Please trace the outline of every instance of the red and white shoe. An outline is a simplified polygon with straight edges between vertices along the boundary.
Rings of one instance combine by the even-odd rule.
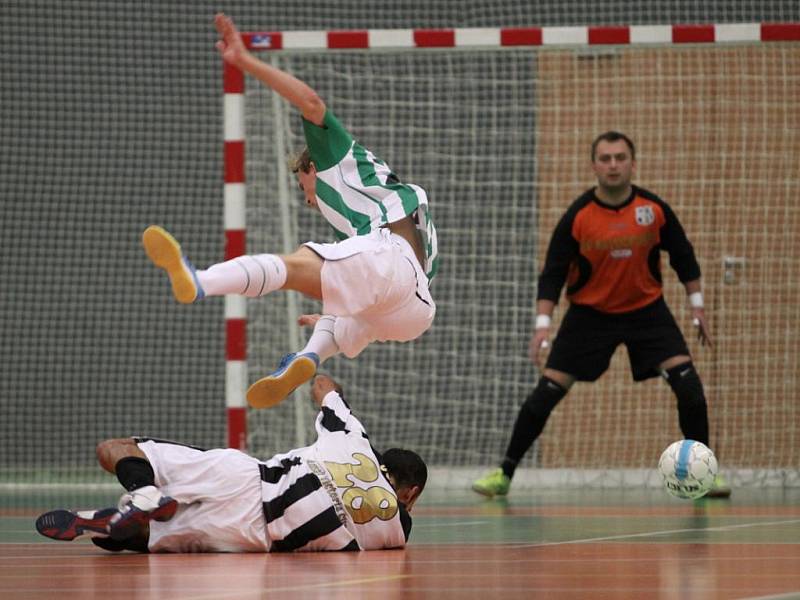
[[[178,507],[178,502],[174,499],[165,495],[155,486],[146,486],[123,495],[117,512],[118,516],[112,517],[108,530],[110,537],[116,540],[123,540],[131,538],[152,520],[159,521],[167,521],[173,517]]]
[[[70,541],[85,534],[109,535],[110,522],[120,513],[116,508],[107,508],[95,511],[79,511],[75,512],[64,509],[58,509],[40,515],[35,522],[36,529],[41,535],[57,540]]]

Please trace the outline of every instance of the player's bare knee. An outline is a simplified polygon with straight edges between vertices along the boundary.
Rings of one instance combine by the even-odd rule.
[[[133,438],[114,438],[102,441],[96,445],[96,455],[99,463],[102,468],[110,473],[114,473],[116,464],[120,459],[129,456],[144,456]]]
[[[111,465],[111,456],[113,452],[113,448],[118,441],[115,439],[107,439],[98,443],[96,447],[96,457],[101,467],[105,470],[113,473],[113,465]]]
[[[543,371],[543,376],[555,383],[559,385],[567,391],[571,388],[575,381],[575,377],[567,373],[553,369],[547,368]]]

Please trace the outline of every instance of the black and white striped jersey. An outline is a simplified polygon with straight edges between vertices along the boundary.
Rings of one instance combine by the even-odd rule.
[[[315,444],[278,455],[260,464],[263,506],[272,551],[364,550],[403,547],[410,529],[410,519],[380,467],[380,459],[372,448],[363,427],[344,400],[334,391],[325,396],[315,424],[318,435]]]

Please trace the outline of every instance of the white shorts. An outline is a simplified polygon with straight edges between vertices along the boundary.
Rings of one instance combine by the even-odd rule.
[[[138,447],[144,452],[155,473],[155,482],[162,492],[178,501],[179,507],[174,517],[166,522],[150,521],[149,547],[150,552],[268,552],[270,547],[262,505],[261,482],[258,461],[240,451],[231,449],[219,449],[204,451],[178,444],[149,440],[138,443]]]
[[[363,236],[356,236],[335,244],[322,244],[311,242],[304,244],[325,259],[321,273],[323,312],[337,317],[334,329],[335,340],[341,351],[350,358],[357,356],[372,341],[391,341],[406,342],[417,338],[430,328],[435,315],[436,308],[428,288],[428,280],[409,243],[400,236],[382,228]]]

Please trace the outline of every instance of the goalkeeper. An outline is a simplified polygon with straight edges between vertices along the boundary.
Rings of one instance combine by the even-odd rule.
[[[612,355],[619,344],[626,345],[635,382],[662,375],[676,396],[680,427],[685,437],[708,445],[709,431],[706,400],[703,387],[682,334],[663,297],[659,253],[664,250],[686,291],[701,345],[711,344],[701,293],[700,270],[692,246],[674,212],[661,198],[631,183],[635,167],[635,146],[623,133],[611,131],[598,136],[591,146],[591,164],[598,183],[573,202],[554,229],[538,284],[536,325],[529,346],[530,360],[538,365],[540,350],[548,345],[552,313],[565,283],[569,305],[538,383],[521,407],[501,467],[473,483],[473,491],[489,496],[507,494],[516,466],[541,433],[550,414],[575,381],[595,381],[607,370]],[[708,496],[728,496],[731,490],[719,476]]]
[[[276,371],[252,385],[247,394],[248,403],[257,409],[277,404],[302,383],[312,378],[319,364],[340,352],[353,359],[372,341],[411,341],[422,335],[431,325],[436,311],[428,286],[438,267],[436,230],[429,214],[427,194],[420,186],[402,183],[383,161],[356,142],[315,92],[302,81],[257,59],[247,49],[231,18],[218,13],[214,22],[222,39],[216,45],[225,61],[261,81],[301,111],[307,147],[292,166],[308,206],[319,211],[332,227],[339,243],[306,243],[290,255],[263,254],[240,257],[197,271],[183,255],[178,242],[163,228],[151,225],[142,236],[146,252],[155,265],[167,271],[176,300],[188,304],[204,297],[231,294],[258,297],[279,290],[295,290],[322,302],[322,315],[302,315],[300,325],[315,325],[306,347],[283,358]]]
[[[414,451],[391,448],[379,456],[372,447],[363,427],[344,400],[341,388],[332,378],[319,374],[312,384],[312,397],[320,409],[316,419],[317,440],[310,446],[289,451],[262,462],[234,449],[203,450],[180,444],[144,438],[109,439],[97,446],[97,458],[104,469],[115,474],[128,492],[122,496],[119,506],[95,511],[74,512],[62,509],[45,513],[36,520],[36,528],[43,536],[68,541],[87,533],[96,545],[109,551],[170,552],[267,552],[365,550],[403,547],[408,539],[412,524],[409,514],[427,482],[427,466]]]

